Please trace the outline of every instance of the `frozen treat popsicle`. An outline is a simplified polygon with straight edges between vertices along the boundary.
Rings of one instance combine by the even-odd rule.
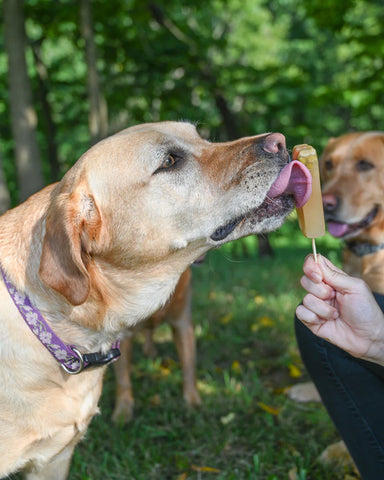
[[[299,224],[302,232],[307,238],[311,238],[315,259],[317,262],[316,248],[314,239],[325,234],[325,224],[321,190],[319,168],[316,151],[312,146],[305,144],[294,146],[292,157],[293,160],[297,160],[303,163],[310,171],[312,178],[312,191],[311,195],[305,204],[297,209]]]

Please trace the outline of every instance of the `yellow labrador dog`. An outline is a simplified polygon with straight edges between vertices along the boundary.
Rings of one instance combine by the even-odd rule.
[[[323,185],[323,204],[329,232],[334,236],[345,241],[343,252],[343,270],[352,275],[362,276],[372,289],[379,293],[384,293],[384,195],[383,191],[384,183],[384,132],[378,131],[349,133],[330,140],[325,149],[321,159],[321,170]]]
[[[85,153],[58,184],[49,186],[0,218],[0,385],[0,478],[22,469],[28,479],[66,479],[73,450],[96,412],[105,365],[119,354],[117,343],[131,329],[165,304],[182,274],[190,264],[207,251],[224,243],[254,233],[267,232],[280,226],[296,202],[301,205],[310,196],[310,174],[299,162],[290,162],[282,134],[266,134],[221,144],[210,143],[199,136],[194,126],[188,123],[167,122],[134,126],[102,141]]]

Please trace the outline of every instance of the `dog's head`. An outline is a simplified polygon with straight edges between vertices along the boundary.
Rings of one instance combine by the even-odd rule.
[[[384,235],[384,132],[356,132],[331,139],[325,149],[321,157],[321,171],[324,211],[328,226],[328,230],[333,236],[344,239],[349,239],[353,238],[374,243],[383,242]]]
[[[163,122],[132,127],[104,140],[90,149],[66,175],[53,192],[46,220],[46,231],[40,268],[40,276],[48,285],[61,293],[73,304],[81,304],[88,296],[93,272],[113,267],[118,271],[151,272],[155,277],[160,270],[182,272],[187,266],[208,250],[229,241],[254,233],[267,232],[280,226],[294,205],[294,196],[299,204],[305,202],[310,193],[308,171],[296,162],[290,163],[283,134],[265,134],[225,143],[211,143],[201,138],[192,124],[179,122]]]
[[[329,232],[336,237],[345,239],[352,238],[375,242],[379,235],[383,238],[384,224],[384,132],[357,132],[330,139],[320,159],[324,210]]]

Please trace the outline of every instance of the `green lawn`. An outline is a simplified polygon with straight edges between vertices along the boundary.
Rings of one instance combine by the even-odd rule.
[[[101,415],[93,420],[86,437],[76,450],[71,469],[70,480],[201,480],[262,480],[323,480],[351,478],[319,465],[316,459],[325,447],[339,438],[322,405],[314,404],[297,404],[287,398],[283,390],[290,385],[308,379],[300,360],[293,333],[293,312],[303,295],[299,282],[303,259],[310,250],[310,242],[299,233],[294,221],[288,221],[281,230],[270,237],[276,254],[271,259],[258,259],[256,239],[246,239],[250,257],[240,256],[239,244],[229,245],[210,253],[204,265],[194,269],[194,290],[193,313],[198,345],[198,382],[203,401],[201,409],[189,410],[184,407],[181,392],[181,374],[168,326],[162,326],[156,332],[159,357],[154,360],[145,358],[141,352],[140,337],[135,344],[133,377],[136,405],[134,420],[126,427],[114,426],[110,420],[114,402],[114,379],[112,367],[108,370],[101,402]],[[318,244],[318,250],[339,262],[339,244],[325,236]],[[288,475],[296,468],[297,476]]]
[[[86,438],[77,448],[72,465],[70,478],[76,480],[128,479],[143,480],[183,480],[196,479],[235,480],[288,479],[289,471],[296,467],[297,479],[332,480],[345,479],[344,474],[327,470],[315,461],[327,444],[339,439],[323,407],[316,404],[296,404],[286,397],[283,390],[289,385],[308,379],[300,360],[293,333],[293,311],[303,296],[299,281],[303,259],[310,250],[310,242],[299,233],[294,222],[287,222],[281,230],[271,235],[275,256],[269,259],[258,259],[256,239],[246,239],[250,257],[239,256],[242,249],[236,243],[210,253],[204,265],[194,269],[194,293],[193,312],[198,342],[198,376],[203,406],[196,410],[186,410],[181,395],[181,375],[169,328],[164,324],[156,333],[159,357],[153,361],[142,356],[139,340],[135,343],[133,379],[136,403],[135,418],[128,427],[114,426],[110,421],[114,400],[114,380],[112,367],[107,371],[101,405],[102,414],[93,420]],[[326,236],[318,242],[318,250],[337,262],[339,258],[339,244]]]

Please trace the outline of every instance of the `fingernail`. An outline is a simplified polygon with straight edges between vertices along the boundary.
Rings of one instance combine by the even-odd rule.
[[[318,263],[320,263],[324,265],[325,263],[324,257],[320,254],[319,253],[317,257],[318,259]]]

